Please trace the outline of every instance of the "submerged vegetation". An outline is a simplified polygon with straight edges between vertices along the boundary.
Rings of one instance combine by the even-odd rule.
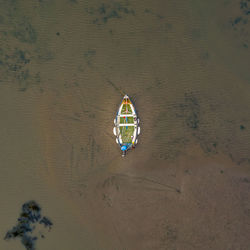
[[[41,207],[34,201],[30,201],[23,204],[21,213],[17,221],[18,221],[17,225],[7,232],[4,239],[7,240],[15,238],[20,238],[22,243],[25,247],[28,250],[35,250],[35,243],[38,238],[38,236],[34,234],[34,231],[38,223],[39,224],[44,225],[44,227],[49,229],[50,230],[53,224],[47,217],[42,217],[41,212]],[[40,232],[41,239],[45,237],[43,233]]]
[[[109,20],[114,19],[119,19],[123,18],[128,15],[130,15],[134,16],[135,14],[135,10],[130,7],[127,1],[121,2],[116,1],[108,4],[104,3],[103,3],[97,7],[93,7],[87,8],[85,10],[88,14],[93,16],[94,18],[92,22],[94,24],[95,24],[99,25],[108,23]]]
[[[242,0],[237,3],[238,6],[235,5],[231,7],[233,9],[229,22],[231,25],[233,32],[237,34],[237,39],[241,42],[241,46],[246,50],[249,46],[249,34],[250,14],[250,1],[248,0]],[[236,0],[235,3],[233,0],[232,4],[236,4]]]

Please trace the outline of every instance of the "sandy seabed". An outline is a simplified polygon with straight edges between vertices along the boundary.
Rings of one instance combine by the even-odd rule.
[[[101,250],[182,249],[233,249],[249,250],[250,240],[250,158],[249,154],[250,128],[250,102],[249,45],[250,1],[211,1],[204,3],[195,0],[181,1],[74,1],[35,1],[0,1],[0,72],[1,158],[0,177],[0,195],[2,202],[0,211],[1,225],[0,249],[24,249],[19,240],[3,240],[7,230],[15,224],[23,203],[29,200],[37,200],[44,212],[53,222],[53,227],[44,239],[37,239],[36,249],[70,250],[95,249]],[[114,116],[122,97],[126,92],[134,102],[140,118],[141,133],[138,146],[123,159],[112,132]]]

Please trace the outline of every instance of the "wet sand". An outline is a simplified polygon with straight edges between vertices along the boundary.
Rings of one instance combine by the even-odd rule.
[[[198,1],[111,1],[27,1],[1,1],[0,7],[1,42],[0,59],[0,83],[1,144],[0,193],[3,203],[0,214],[1,222],[1,232],[0,249],[25,249],[18,240],[4,241],[4,235],[15,223],[22,204],[29,200],[37,200],[44,212],[53,222],[53,227],[46,237],[37,241],[37,249],[128,249],[248,249],[250,230],[250,160],[249,151],[250,107],[249,42],[250,4],[246,1],[212,1],[202,4]],[[112,132],[114,116],[122,97],[126,92],[135,103],[140,119],[141,133],[138,146],[123,159]]]

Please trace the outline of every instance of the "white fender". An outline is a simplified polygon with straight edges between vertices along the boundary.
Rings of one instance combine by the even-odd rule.
[[[138,127],[137,135],[138,134],[139,136],[140,132],[140,127]]]
[[[117,137],[116,139],[116,143],[119,144],[118,139]]]
[[[116,119],[114,119],[114,124],[116,124]]]
[[[140,121],[138,117],[137,122],[138,125]]]
[[[136,139],[135,144],[139,143],[138,142],[138,139]]]
[[[113,133],[116,137],[116,127],[114,127],[113,129]]]

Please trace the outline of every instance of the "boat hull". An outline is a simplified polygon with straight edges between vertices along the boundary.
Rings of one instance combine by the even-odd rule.
[[[116,117],[114,120],[114,125],[113,132],[116,137],[116,141],[117,143],[120,147],[123,153],[124,156],[128,150],[136,146],[136,145],[138,141],[138,136],[140,133],[139,121],[135,107],[128,96],[126,95],[125,95],[119,107],[117,112]]]

